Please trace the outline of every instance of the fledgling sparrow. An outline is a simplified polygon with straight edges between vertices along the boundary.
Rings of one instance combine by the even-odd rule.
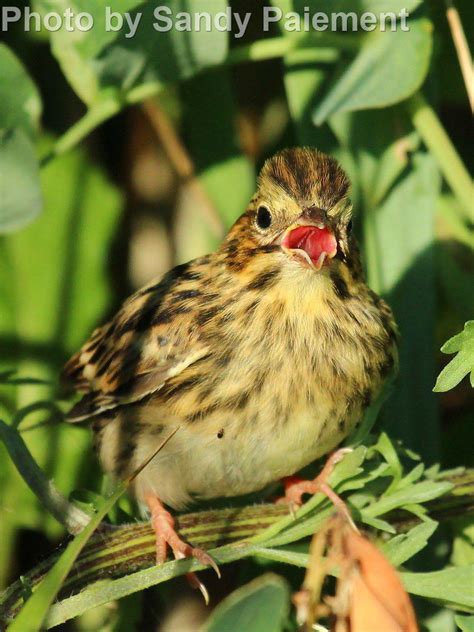
[[[157,536],[157,559],[162,561],[169,543],[177,557],[193,555],[208,563],[209,556],[183,542],[173,528],[173,519],[162,503],[179,510],[196,498],[205,499],[246,494],[292,474],[334,448],[353,430],[372,399],[378,394],[396,359],[396,330],[390,308],[365,283],[356,242],[351,230],[351,206],[347,196],[349,181],[335,159],[309,148],[285,149],[263,164],[256,192],[244,214],[236,222],[217,251],[177,267],[132,295],[112,320],[95,331],[88,342],[69,360],[64,371],[65,379],[84,395],[68,414],[71,422],[91,421],[103,469],[120,479],[131,474],[175,427],[180,429],[133,482],[133,491],[139,501],[148,504]],[[289,495],[294,501],[313,488],[296,483]]]

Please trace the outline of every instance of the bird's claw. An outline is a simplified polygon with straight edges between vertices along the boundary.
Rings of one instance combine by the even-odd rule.
[[[146,500],[151,512],[151,521],[156,537],[156,558],[158,565],[166,561],[168,545],[170,547],[176,560],[179,560],[192,557],[201,563],[202,565],[211,567],[216,573],[219,579],[221,574],[218,566],[214,559],[203,549],[193,547],[180,538],[175,529],[173,516],[164,507],[160,500],[153,495],[149,495]],[[191,586],[200,590],[206,603],[209,604],[209,594],[203,582],[199,579],[195,573],[189,572],[186,576]]]
[[[214,570],[219,580],[221,577],[220,569],[214,559],[205,551],[201,549],[197,548],[192,548],[191,555],[196,559],[202,564],[210,567]]]

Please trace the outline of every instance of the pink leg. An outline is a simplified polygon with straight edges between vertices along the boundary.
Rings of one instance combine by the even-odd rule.
[[[201,549],[193,547],[181,539],[175,529],[175,522],[173,517],[156,496],[150,494],[144,497],[151,514],[151,524],[155,533],[156,539],[156,560],[158,565],[166,561],[168,544],[172,550],[175,559],[183,559],[187,557],[194,557],[205,566],[211,566],[220,578],[220,573],[219,568],[211,556]],[[188,573],[187,578],[191,585],[200,589],[207,603],[208,599],[207,590],[194,573]]]
[[[303,494],[310,494],[323,493],[329,498],[339,512],[356,528],[346,504],[332,489],[327,482],[336,464],[342,460],[346,454],[352,451],[350,448],[341,448],[332,454],[328,459],[319,475],[313,480],[304,480],[296,476],[286,477],[283,480],[285,491],[285,495],[277,500],[277,503],[287,503],[293,509],[302,505],[302,498]]]

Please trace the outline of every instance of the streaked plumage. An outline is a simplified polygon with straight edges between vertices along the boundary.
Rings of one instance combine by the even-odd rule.
[[[181,429],[134,482],[134,490],[139,500],[152,493],[174,508],[182,508],[193,498],[233,496],[255,491],[282,477],[287,476],[333,449],[353,428],[391,370],[396,357],[395,328],[389,307],[364,284],[355,238],[348,232],[351,210],[347,196],[348,180],[334,159],[311,149],[294,149],[282,151],[266,163],[260,176],[258,189],[246,212],[238,219],[218,251],[177,267],[133,295],[110,322],[99,329],[65,367],[65,378],[85,396],[70,412],[70,421],[91,420],[103,469],[123,478],[142,463],[176,425]],[[296,225],[314,228],[313,224],[322,228],[314,231],[314,240],[336,238],[338,254],[319,270],[306,264],[301,250],[282,247]],[[257,211],[263,205],[271,214],[271,225],[264,229],[257,225]]]

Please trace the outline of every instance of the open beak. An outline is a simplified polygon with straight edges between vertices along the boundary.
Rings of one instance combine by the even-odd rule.
[[[290,256],[300,258],[303,262],[316,271],[320,271],[324,264],[329,262],[337,253],[337,240],[333,233],[324,222],[316,222],[312,223],[298,222],[289,227],[285,232],[281,238],[281,246],[284,252]]]

